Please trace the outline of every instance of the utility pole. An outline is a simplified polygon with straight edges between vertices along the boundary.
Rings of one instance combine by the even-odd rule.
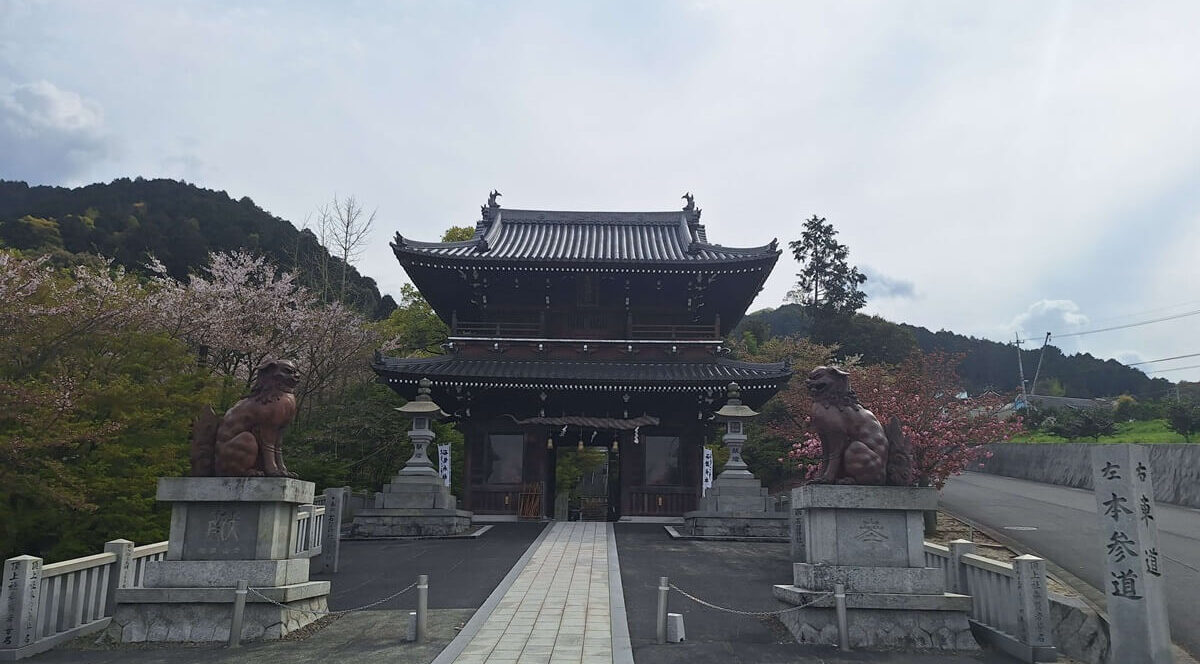
[[[1029,403],[1027,399],[1026,388],[1026,383],[1023,370],[1023,365],[1021,353],[1021,346],[1022,342],[1018,333],[1015,334],[1015,344],[1017,351],[1020,382],[1020,389],[1022,400],[1026,407],[1029,407]]]
[[[1033,381],[1030,387],[1030,395],[1032,396],[1036,391],[1036,387],[1044,355],[1045,349],[1051,338],[1051,333],[1047,332],[1045,336],[1039,356],[1038,362]]]

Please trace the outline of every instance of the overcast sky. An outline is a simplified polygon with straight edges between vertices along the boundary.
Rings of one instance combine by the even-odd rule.
[[[678,208],[682,192],[694,191],[712,240],[732,246],[796,239],[804,219],[816,213],[834,223],[854,262],[869,275],[867,311],[893,320],[1000,340],[1095,329],[1200,310],[1200,2],[1054,2],[456,2],[397,3],[35,2],[0,1],[0,178],[72,186],[132,176],[177,178],[251,199],[298,226],[332,196],[353,194],[378,213],[374,238],[359,267],[393,295],[405,279],[386,244],[395,230],[415,239],[437,239],[444,227],[473,224],[489,189],[498,187],[508,208],[658,210]],[[1199,315],[1130,329],[1061,339],[1060,347],[1133,362],[1200,352]],[[795,262],[784,256],[753,308],[779,306],[794,279]],[[1199,357],[1146,366],[1161,369],[1200,364]],[[1198,381],[1200,368],[1156,375]]]

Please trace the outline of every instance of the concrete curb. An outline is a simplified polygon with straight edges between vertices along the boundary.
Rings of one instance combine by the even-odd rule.
[[[491,525],[486,525],[470,533],[450,535],[406,536],[364,537],[339,537],[339,541],[397,541],[430,540],[471,539],[476,539],[482,536],[495,526]]]
[[[548,527],[544,527],[535,539],[493,591],[467,622],[459,633],[430,664],[451,664],[462,652],[483,626],[510,587],[512,586],[531,558],[553,527],[551,522]]]
[[[680,534],[674,526],[664,526],[664,528],[671,538],[677,540],[716,541],[750,542],[789,543],[791,539],[784,537],[754,536],[716,535],[709,536]]]
[[[623,587],[620,570],[620,566],[615,537],[615,529],[612,523],[606,524],[607,534],[609,575],[610,627],[613,664],[634,664],[631,641],[623,593]]]

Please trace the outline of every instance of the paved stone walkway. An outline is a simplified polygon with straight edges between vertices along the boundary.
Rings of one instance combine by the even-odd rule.
[[[482,626],[455,660],[456,664],[610,664],[613,660],[613,647],[610,623],[610,603],[607,524],[590,522],[556,522],[535,551],[525,567]]]

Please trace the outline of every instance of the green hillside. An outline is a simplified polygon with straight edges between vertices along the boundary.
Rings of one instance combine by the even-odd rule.
[[[374,318],[384,318],[396,305],[390,296],[381,297],[375,282],[326,252],[312,232],[298,230],[294,225],[261,209],[248,196],[235,201],[228,194],[169,179],[126,178],[75,188],[31,186],[23,182],[0,181],[0,246],[41,253],[66,254],[90,253],[104,255],[133,270],[141,270],[150,255],[156,256],[177,279],[204,265],[209,252],[243,250],[264,254],[283,269],[298,269],[303,284],[321,293],[318,281],[340,284],[343,267],[348,269],[345,301]]]
[[[852,317],[815,325],[800,305],[789,304],[773,309],[765,309],[748,314],[733,332],[739,339],[747,332],[760,341],[775,336],[801,335],[825,344],[838,343],[842,355],[863,355],[864,362],[897,362],[914,349],[960,353],[965,356],[959,370],[966,389],[973,394],[991,390],[1006,394],[1014,392],[1019,382],[1016,351],[1011,345],[942,330],[933,332],[923,327],[894,323],[878,317],[856,314]],[[1171,382],[1161,378],[1151,379],[1142,372],[1113,360],[1103,360],[1086,353],[1067,355],[1053,345],[1046,348],[1037,390],[1041,394],[1059,394],[1084,398],[1130,394],[1140,399],[1159,398],[1171,389]],[[1039,358],[1040,348],[1021,352],[1027,379],[1031,380]]]

